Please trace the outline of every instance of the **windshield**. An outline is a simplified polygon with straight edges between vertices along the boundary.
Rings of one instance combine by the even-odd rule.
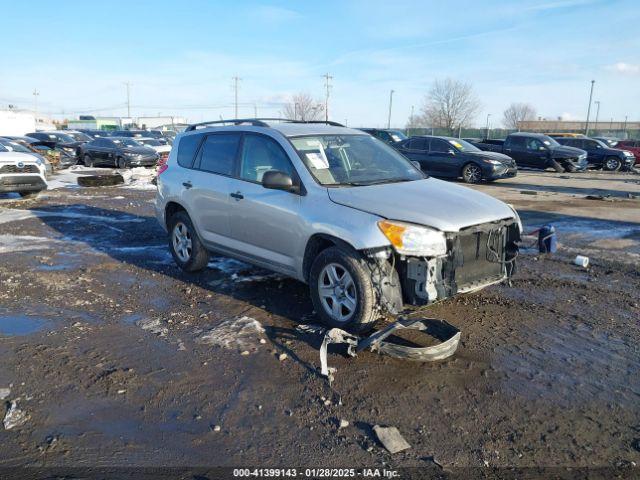
[[[547,136],[542,136],[541,141],[547,146],[558,146],[560,145],[556,140],[551,137]]]
[[[79,132],[67,132],[66,134],[71,137],[77,141],[87,142],[92,140],[93,139],[89,136],[83,133]]]
[[[368,135],[317,135],[291,138],[291,142],[304,163],[319,184],[327,186],[352,185],[357,186],[417,180],[425,178],[424,174],[406,159],[392,148]]]
[[[69,135],[67,134],[61,134],[55,133],[57,134],[46,134],[49,138],[51,140],[62,143],[74,143],[75,139]]]
[[[162,146],[162,143],[159,141],[155,139],[138,139],[137,142],[147,146]]]
[[[400,131],[394,130],[389,130],[388,132],[391,137],[395,142],[399,142],[408,138],[405,134]]]
[[[480,149],[464,140],[460,139],[451,139],[447,141],[459,151],[462,152],[480,152]]]
[[[126,147],[141,147],[141,144],[131,139],[126,138],[122,138],[120,139],[113,139],[113,141],[116,145]]]
[[[24,146],[16,142],[3,140],[0,140],[0,146],[1,146],[5,147],[5,151],[10,151],[26,153],[31,153],[33,152]]]

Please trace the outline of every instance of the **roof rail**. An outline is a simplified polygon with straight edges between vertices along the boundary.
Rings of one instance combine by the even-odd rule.
[[[345,126],[337,122],[326,120],[297,120],[275,117],[277,118],[259,118],[237,119],[226,119],[214,121],[208,121],[189,125],[184,131],[186,132],[195,130],[199,127],[203,127],[210,126],[228,124],[235,125],[248,124],[254,126],[267,127],[271,126],[266,122],[273,121],[277,121],[287,123],[316,124],[325,124],[333,126],[343,127]]]
[[[236,125],[245,124],[249,124],[255,126],[267,127],[269,126],[265,121],[291,121],[287,119],[277,118],[250,118],[248,119],[230,119],[214,121],[210,121],[193,124],[189,125],[185,130],[185,132],[195,130],[199,127],[204,127],[210,125],[229,124]]]

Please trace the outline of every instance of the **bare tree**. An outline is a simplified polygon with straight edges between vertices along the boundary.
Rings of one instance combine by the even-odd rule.
[[[434,81],[429,92],[425,97],[422,109],[423,122],[429,126],[433,127],[446,128],[452,136],[460,127],[467,126],[473,121],[480,109],[480,103],[470,84],[448,78]]]
[[[281,113],[283,117],[290,119],[301,120],[305,121],[312,120],[322,120],[324,113],[324,105],[319,101],[314,100],[310,94],[306,93],[299,93],[292,96],[292,102],[285,105]]]
[[[525,103],[512,103],[503,113],[503,123],[506,128],[511,129],[519,129],[518,122],[526,121],[535,119],[537,114],[535,109],[532,105]]]

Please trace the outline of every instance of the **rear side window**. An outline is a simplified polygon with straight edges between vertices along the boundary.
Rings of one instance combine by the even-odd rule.
[[[178,145],[177,162],[180,166],[187,168],[192,168],[193,161],[202,137],[201,135],[188,135],[181,138]]]
[[[508,141],[509,146],[513,148],[521,149],[525,149],[526,147],[526,137],[515,136],[509,138]]]
[[[213,134],[207,136],[204,141],[199,153],[198,169],[205,171],[230,176],[234,174],[235,161],[240,141],[240,134]]]
[[[452,149],[450,145],[446,142],[440,139],[432,139],[431,142],[430,151],[432,152],[436,152],[445,153]]]
[[[410,140],[407,148],[424,151],[428,150],[428,143],[427,139],[423,138],[412,138]]]

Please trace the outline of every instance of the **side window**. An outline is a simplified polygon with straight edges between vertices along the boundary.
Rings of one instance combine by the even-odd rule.
[[[589,140],[584,140],[583,143],[584,144],[582,148],[590,149],[593,150],[599,148],[599,146],[597,142]]]
[[[187,168],[192,168],[193,161],[203,135],[193,134],[184,136],[180,140],[178,145],[177,162],[180,166]]]
[[[441,153],[445,153],[453,149],[448,143],[440,139],[432,139],[431,142],[430,152]]]
[[[240,175],[241,179],[260,183],[265,172],[275,170],[283,172],[293,177],[293,167],[287,155],[280,145],[274,140],[265,136],[246,134],[244,138],[241,161]]]
[[[377,134],[378,137],[382,140],[387,142],[391,140],[391,137],[388,132],[384,131],[378,131]]]
[[[543,146],[542,142],[535,138],[528,138],[526,144],[526,149],[529,151],[539,151],[542,146],[543,148]]]
[[[205,171],[229,176],[234,174],[235,160],[238,149],[240,138],[240,134],[234,133],[228,134],[215,134],[207,135],[200,150],[198,169]]]
[[[527,137],[515,136],[514,137],[510,137],[507,142],[509,147],[519,150],[525,150],[526,148],[526,143]]]
[[[428,140],[424,138],[414,137],[416,138],[411,138],[406,145],[406,148],[413,150],[427,151],[428,149]]]

